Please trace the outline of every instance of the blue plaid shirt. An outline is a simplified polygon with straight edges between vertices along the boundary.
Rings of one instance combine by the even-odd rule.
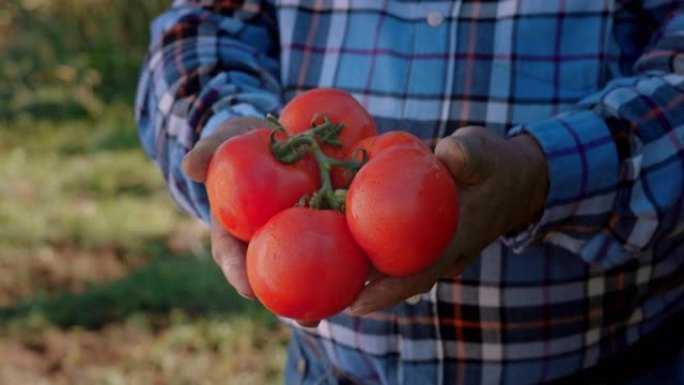
[[[303,333],[333,368],[364,384],[532,383],[558,378],[585,368],[639,340],[684,304],[684,123],[684,2],[661,0],[503,0],[499,1],[315,0],[241,1],[179,0],[152,25],[152,39],[137,93],[137,118],[143,146],[161,169],[175,201],[185,210],[208,221],[208,205],[203,185],[192,182],[180,171],[181,160],[197,140],[212,133],[221,122],[236,116],[274,114],[297,92],[315,87],[336,87],[349,91],[372,113],[381,131],[405,130],[433,142],[465,125],[483,126],[504,136],[526,131],[539,141],[548,160],[551,181],[543,215],[537,223],[490,245],[459,278],[442,280],[416,304],[404,304],[360,318],[340,314]]]

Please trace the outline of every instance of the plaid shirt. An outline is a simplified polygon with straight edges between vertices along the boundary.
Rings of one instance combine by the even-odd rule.
[[[185,210],[208,220],[208,207],[204,187],[187,179],[179,168],[183,157],[198,139],[210,134],[222,122],[235,116],[275,113],[299,90],[330,86],[348,90],[372,113],[381,131],[405,130],[433,142],[463,125],[479,125],[506,136],[525,131],[538,139],[548,159],[551,185],[541,220],[490,245],[459,278],[442,280],[416,304],[404,304],[360,318],[340,314],[304,332],[336,369],[365,384],[533,383],[557,378],[580,370],[633,343],[662,323],[664,318],[684,305],[684,217],[684,2],[661,0],[507,0],[495,1],[321,0],[239,1],[179,0],[153,23],[149,56],[144,65],[137,95],[137,118],[143,146],[162,170],[175,201]]]

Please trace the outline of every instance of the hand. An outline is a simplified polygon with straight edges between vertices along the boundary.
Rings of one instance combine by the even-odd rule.
[[[254,299],[254,294],[247,279],[246,272],[245,258],[247,245],[227,232],[213,217],[210,226],[210,235],[213,260],[221,267],[225,277],[240,295],[249,299]],[[260,119],[249,117],[237,117],[225,122],[211,135],[197,142],[193,149],[186,156],[182,165],[183,172],[190,178],[203,184],[206,180],[207,169],[213,153],[221,143],[233,137],[257,128],[268,127],[268,123]]]
[[[548,180],[548,170],[544,154],[534,139],[526,134],[506,140],[481,127],[464,127],[438,143],[435,152],[448,168],[458,186],[460,205],[460,221],[456,236],[437,262],[423,271],[408,277],[395,277],[381,276],[374,279],[363,290],[350,309],[351,314],[362,315],[377,310],[391,307],[411,297],[429,291],[439,278],[446,276],[458,276],[483,249],[503,234],[532,223],[540,212],[545,200]]]

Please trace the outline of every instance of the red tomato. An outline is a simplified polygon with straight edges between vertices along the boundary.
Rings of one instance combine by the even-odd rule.
[[[329,156],[336,158],[340,158],[344,155],[346,150],[362,139],[377,134],[377,128],[372,118],[360,103],[345,91],[329,88],[317,88],[299,94],[286,104],[279,117],[279,121],[290,135],[299,134],[312,128],[312,120],[318,124],[322,123],[325,115],[332,123],[345,125],[337,138],[342,144],[341,148],[327,145],[322,146],[324,152]]]
[[[405,146],[420,148],[430,152],[429,146],[423,141],[417,137],[405,131],[390,131],[385,133],[371,137],[366,138],[357,143],[350,151],[350,155],[356,148],[361,148],[365,149],[368,155],[369,159],[372,158],[381,152],[390,148]]]
[[[385,133],[363,139],[347,151],[345,159],[361,160],[362,156],[357,150],[362,149],[366,151],[368,161],[378,155],[379,153],[388,149],[403,146],[415,147],[430,151],[429,146],[423,141],[417,137],[405,131],[390,131]],[[352,178],[343,168],[335,167],[331,173],[333,184],[336,188],[342,188],[348,185]],[[356,155],[353,154],[357,151]]]
[[[351,304],[363,287],[368,274],[369,264],[366,255],[350,234],[343,213],[326,209],[321,211],[304,208],[291,208],[280,213],[267,222],[254,236],[248,247],[247,254],[247,271],[249,282],[257,297],[266,308],[279,315],[299,320],[311,321],[326,318],[341,311]]]
[[[449,172],[437,157],[423,149],[412,147],[398,147],[380,153],[361,168],[351,184],[346,197],[346,215],[351,233],[368,255],[371,262],[378,270],[388,275],[403,276],[414,274],[433,263],[449,244],[456,232],[458,221],[458,205],[457,190]]]
[[[315,192],[320,186],[318,169],[310,157],[291,165],[281,164],[270,152],[270,129],[262,128],[231,138],[219,146],[211,159],[208,171],[206,186],[212,213],[229,233],[244,241],[249,241],[255,231],[263,225],[273,216],[281,211],[294,206],[303,195]]]

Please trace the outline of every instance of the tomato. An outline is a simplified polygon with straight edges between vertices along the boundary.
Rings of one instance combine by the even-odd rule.
[[[458,225],[458,200],[456,187],[448,170],[435,155],[421,148],[409,147],[397,147],[380,153],[363,166],[350,185],[345,201],[346,217],[351,233],[365,251],[374,267],[384,274],[395,276],[404,276],[413,274],[432,264],[446,248],[454,236]]]
[[[381,152],[393,147],[406,146],[420,148],[430,152],[430,149],[426,143],[417,137],[405,131],[390,131],[385,133],[364,139],[359,142],[351,149],[350,154],[357,148],[361,148],[365,149],[368,155],[369,159],[372,158]]]
[[[297,204],[301,197],[306,194],[311,194],[319,188],[320,180],[318,169],[312,159],[308,158],[291,165],[281,164],[270,152],[270,128],[259,129],[231,138],[220,145],[215,152],[209,164],[206,187],[212,213],[229,233],[244,241],[249,241],[255,231],[263,225],[273,216],[279,212]]]
[[[288,133],[292,135],[299,134],[312,128],[312,121],[318,124],[323,122],[323,117],[327,117],[332,123],[345,125],[337,137],[343,146],[339,147],[327,145],[322,146],[326,155],[336,158],[344,157],[346,150],[362,139],[377,134],[377,128],[372,118],[362,105],[352,96],[346,92],[338,89],[328,88],[317,88],[299,94],[286,104],[279,117],[280,122]]]
[[[334,315],[350,305],[364,286],[369,267],[368,260],[364,252],[350,234],[344,215],[339,212],[331,210],[314,210],[306,208],[291,208],[276,215],[257,232],[249,244],[247,252],[247,276],[254,293],[267,309],[281,316],[308,321],[319,320]]]
[[[388,149],[403,146],[414,147],[430,151],[429,146],[423,141],[417,137],[405,131],[390,131],[385,133],[363,139],[347,151],[345,158],[359,161],[363,158],[358,150],[363,149],[366,153],[368,161],[378,155],[379,153]],[[342,188],[348,185],[352,178],[352,176],[342,168],[336,166],[331,173],[333,184],[336,188]]]

